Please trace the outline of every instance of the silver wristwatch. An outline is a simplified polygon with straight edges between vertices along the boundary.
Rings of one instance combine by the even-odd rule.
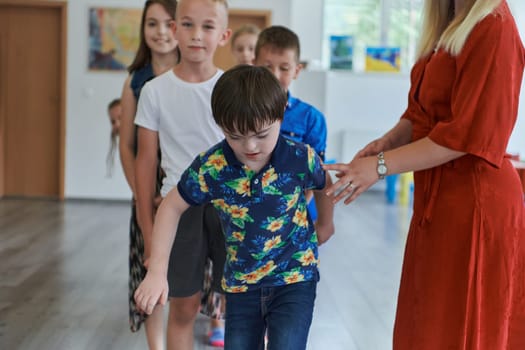
[[[378,158],[377,171],[379,179],[384,179],[386,174],[387,174],[387,168],[384,157],[384,153],[383,152],[379,152],[377,156]]]

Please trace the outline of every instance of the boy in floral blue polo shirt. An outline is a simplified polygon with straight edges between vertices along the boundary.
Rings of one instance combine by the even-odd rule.
[[[315,151],[308,145],[293,141],[280,135],[280,127],[287,101],[286,95],[273,75],[265,67],[237,66],[223,75],[216,83],[212,96],[212,109],[215,120],[225,133],[225,140],[198,156],[182,176],[176,188],[169,193],[161,204],[155,222],[150,262],[147,276],[135,294],[136,303],[148,314],[157,303],[165,304],[167,293],[166,273],[170,250],[181,214],[191,205],[199,205],[210,202],[217,208],[225,233],[227,255],[222,282],[227,302],[225,350],[263,349],[265,331],[268,333],[268,349],[305,350],[311,321],[319,273],[317,267],[317,237],[331,236],[334,222],[318,222],[314,225],[306,210],[305,189],[320,190],[324,188],[327,176]],[[326,205],[333,205],[325,194],[316,190],[316,199]]]

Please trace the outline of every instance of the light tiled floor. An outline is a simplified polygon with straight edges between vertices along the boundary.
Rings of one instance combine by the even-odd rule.
[[[130,334],[127,324],[127,276],[128,222],[129,208],[128,203],[68,201],[62,202],[10,200],[0,200],[0,327],[0,349],[43,350],[118,349],[146,349],[144,334]],[[405,207],[385,204],[383,193],[372,192],[364,195],[349,206],[337,205],[335,213],[336,235],[320,249],[321,265],[321,276],[308,350],[391,350],[391,337],[403,250],[411,212]],[[196,349],[214,349],[204,345],[208,322],[204,317],[199,317],[195,328]]]
[[[309,345],[310,350],[324,349],[351,350],[384,350],[391,349],[391,338],[403,251],[411,212],[405,207],[386,205],[382,194],[375,193],[374,195],[364,195],[349,206],[337,205],[335,215],[337,233],[325,246],[320,247],[321,263],[321,281],[318,287],[318,297]]]

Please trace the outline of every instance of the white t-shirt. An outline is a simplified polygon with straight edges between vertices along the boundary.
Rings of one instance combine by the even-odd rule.
[[[158,132],[162,158],[161,166],[166,174],[161,190],[163,198],[178,182],[182,173],[199,153],[205,151],[225,137],[213,118],[211,108],[211,95],[214,85],[224,71],[219,70],[210,80],[200,83],[189,83],[180,79],[171,70],[148,82],[143,88],[139,99],[135,121],[136,125]]]

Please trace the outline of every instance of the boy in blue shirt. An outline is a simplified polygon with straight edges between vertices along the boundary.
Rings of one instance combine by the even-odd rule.
[[[287,98],[275,77],[264,68],[240,65],[225,73],[217,82],[212,94],[212,109],[215,121],[224,132],[225,139],[207,151],[200,154],[183,174],[176,188],[170,191],[160,206],[155,222],[151,255],[148,273],[135,295],[136,302],[146,313],[150,313],[156,304],[166,302],[167,290],[166,274],[170,251],[181,214],[191,205],[213,204],[218,211],[225,234],[227,255],[222,282],[227,302],[225,350],[263,349],[264,335],[268,331],[269,349],[305,350],[312,317],[318,274],[317,237],[324,238],[333,234],[333,222],[314,225],[306,210],[305,189],[323,190],[328,175],[322,168],[321,159],[310,146],[286,138],[279,134]],[[331,204],[330,199],[320,191],[315,191],[317,202]]]
[[[303,67],[300,61],[300,44],[298,36],[288,28],[281,26],[272,26],[263,30],[259,35],[255,50],[255,65],[265,67],[274,74],[287,94],[288,99],[283,121],[281,127],[281,133],[291,139],[308,144],[314,149],[324,162],[325,157],[327,134],[327,129],[324,115],[313,106],[291,95],[289,91],[289,86],[298,76]],[[314,221],[318,217],[314,200],[310,201],[311,193],[306,193],[309,203],[308,209]],[[331,218],[333,214],[329,208],[319,208],[321,214]]]

